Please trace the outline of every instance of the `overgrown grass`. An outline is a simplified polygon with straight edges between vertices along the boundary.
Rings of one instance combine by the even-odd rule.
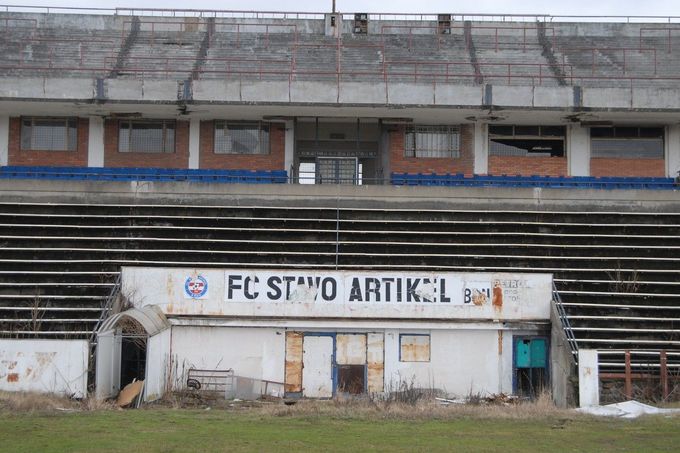
[[[637,420],[602,419],[555,408],[547,397],[532,403],[489,405],[441,405],[430,400],[409,404],[362,400],[303,401],[289,407],[278,401],[249,406],[229,402],[225,408],[178,409],[171,407],[154,407],[136,410],[109,410],[82,402],[71,402],[70,412],[56,410],[68,402],[57,398],[25,395],[25,401],[19,406],[20,397],[13,398],[11,409],[5,394],[0,396],[0,451],[25,452],[115,452],[312,451],[529,451],[676,451],[680,441],[680,417],[644,417]],[[53,409],[39,408],[39,404],[52,405]]]

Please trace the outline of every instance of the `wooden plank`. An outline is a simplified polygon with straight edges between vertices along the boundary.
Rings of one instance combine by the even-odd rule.
[[[286,393],[293,393],[302,392],[302,379],[303,357],[303,334],[300,332],[286,331],[286,346],[285,369],[285,384],[284,388]]]

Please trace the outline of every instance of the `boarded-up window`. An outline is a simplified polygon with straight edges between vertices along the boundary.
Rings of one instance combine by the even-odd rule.
[[[21,127],[21,150],[62,151],[74,151],[77,146],[77,122],[75,118],[22,118]]]
[[[405,157],[432,158],[455,158],[459,157],[459,141],[460,133],[459,128],[450,126],[411,126],[406,129],[405,138]]]
[[[171,120],[131,120],[129,121],[121,121],[119,131],[119,152],[163,153],[173,153],[175,150],[175,122]]]
[[[430,362],[430,335],[422,334],[402,334],[400,337],[400,362]]]
[[[259,122],[249,123],[216,121],[214,133],[214,152],[218,154],[269,154],[270,150],[269,131],[269,124]]]

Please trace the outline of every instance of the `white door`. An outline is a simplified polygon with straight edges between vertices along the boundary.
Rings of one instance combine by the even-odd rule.
[[[303,396],[315,398],[328,398],[332,397],[332,364],[333,338],[324,336],[304,336],[303,343]]]

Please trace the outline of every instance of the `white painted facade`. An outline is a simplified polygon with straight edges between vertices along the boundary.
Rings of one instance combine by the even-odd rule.
[[[88,344],[87,340],[0,339],[0,391],[18,391],[61,394],[70,397],[83,398],[87,393],[88,365]]]
[[[445,273],[437,274],[279,270],[134,268],[123,268],[122,291],[136,307],[156,306],[166,315],[171,327],[150,338],[147,352],[146,399],[155,399],[165,390],[184,388],[189,369],[233,370],[234,376],[267,383],[266,392],[276,396],[330,397],[342,392],[341,368],[345,365],[358,366],[370,391],[395,391],[401,383],[413,383],[416,387],[440,389],[451,395],[512,393],[514,386],[514,340],[521,337],[548,336],[552,281],[549,274],[476,274]],[[376,294],[362,287],[362,301],[350,300],[355,281],[389,280],[395,286],[398,279],[411,284],[412,296],[420,293],[420,301],[397,301],[394,293],[388,302],[384,292],[376,302]],[[270,279],[295,275],[313,279],[319,286],[291,285],[289,293],[272,291],[270,301],[263,293]],[[300,336],[300,391],[290,391],[291,353],[289,339],[291,334]],[[418,356],[422,361],[406,360],[401,342],[404,336],[422,338],[427,347],[427,354]],[[324,278],[334,278],[337,285],[334,299],[324,300],[322,290]],[[476,301],[466,300],[465,293],[471,286],[490,296]],[[436,297],[430,291],[443,288],[447,294]],[[502,306],[490,295],[502,292]],[[422,285],[423,277],[436,281],[435,285]],[[348,347],[347,338],[359,340]],[[249,285],[244,285],[246,276],[251,278]],[[419,287],[414,284],[415,279],[421,279]]]

